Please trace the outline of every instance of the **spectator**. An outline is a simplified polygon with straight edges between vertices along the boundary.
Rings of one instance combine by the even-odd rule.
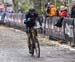
[[[60,17],[55,25],[55,26],[60,27],[62,27],[62,23],[64,18],[65,17],[69,16],[67,15],[68,11],[67,12],[67,7],[63,6],[60,7],[59,15]]]
[[[67,7],[63,6],[61,6],[59,14],[60,17],[67,17],[68,15],[67,16],[68,10],[67,12]]]
[[[75,18],[75,5],[73,5],[71,11],[71,18]]]
[[[0,14],[1,17],[0,24],[5,24],[4,21],[6,14],[4,11],[1,11]]]
[[[52,6],[51,4],[49,9],[51,11],[47,14],[50,16],[56,16],[56,9],[55,5],[52,4]]]
[[[57,16],[57,15],[56,11],[57,13],[56,8],[54,4],[51,4],[49,10],[48,15],[50,17],[46,19],[47,21],[46,25],[48,25],[48,29],[50,25],[51,27],[52,25],[52,24],[56,18],[55,16]],[[48,30],[49,32],[49,28]],[[52,30],[51,31],[52,33]]]
[[[53,3],[49,2],[45,4],[45,11],[46,11],[45,15],[47,18],[50,11],[50,5]]]

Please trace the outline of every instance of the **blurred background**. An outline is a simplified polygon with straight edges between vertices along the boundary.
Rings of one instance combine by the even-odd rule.
[[[45,8],[45,4],[49,2],[53,3],[53,5],[54,3],[58,10],[60,6],[63,5],[68,7],[69,11],[70,11],[72,4],[74,4],[74,0],[0,0],[0,11],[1,9],[4,10],[11,12],[19,12],[19,11],[23,12],[27,12],[29,7],[32,6],[34,6],[39,13],[40,13],[44,12]]]

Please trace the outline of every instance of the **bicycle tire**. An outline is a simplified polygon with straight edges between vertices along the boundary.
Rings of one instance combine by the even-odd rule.
[[[38,40],[39,39],[35,39],[35,46],[34,51],[35,51],[38,58],[40,57],[40,46]]]
[[[31,39],[31,50],[32,52],[31,54],[33,57],[34,53],[34,45],[32,37]]]

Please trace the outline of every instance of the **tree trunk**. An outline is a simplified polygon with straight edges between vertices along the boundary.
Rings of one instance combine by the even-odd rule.
[[[14,11],[17,12],[18,10],[18,0],[12,0],[13,4]],[[16,1],[17,1],[17,2],[16,3]]]

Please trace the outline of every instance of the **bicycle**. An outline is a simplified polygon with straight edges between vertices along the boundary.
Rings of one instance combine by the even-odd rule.
[[[39,42],[37,38],[37,29],[33,27],[34,28],[29,28],[28,33],[29,33],[28,36],[28,40],[30,40],[30,47],[32,52],[30,53],[33,57],[34,55],[34,51],[35,51],[38,58],[40,57],[40,47]]]

